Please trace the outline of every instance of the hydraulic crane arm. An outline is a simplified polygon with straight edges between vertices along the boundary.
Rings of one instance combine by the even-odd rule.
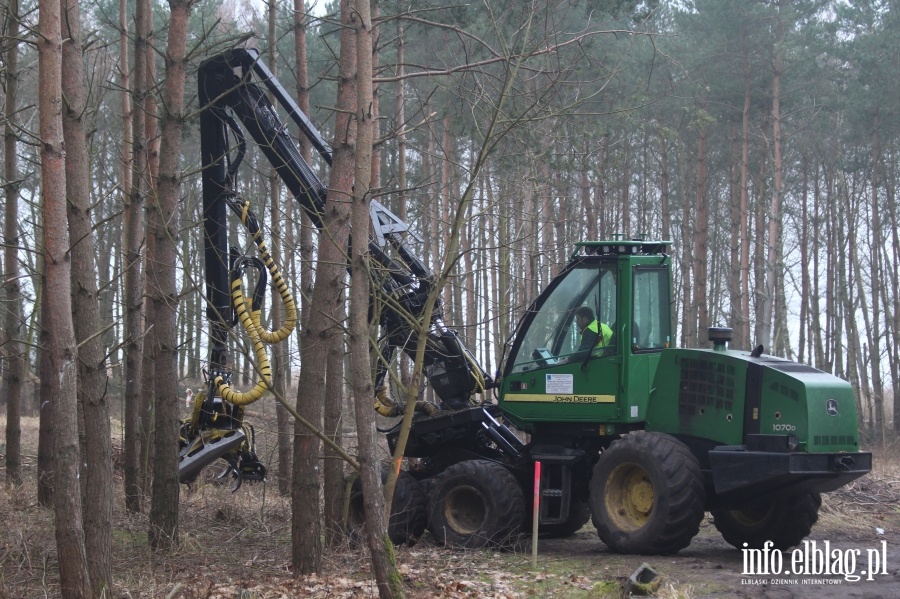
[[[230,257],[226,216],[228,208],[240,215],[248,229],[256,220],[249,211],[249,202],[238,199],[236,176],[246,148],[245,131],[253,139],[314,225],[320,229],[328,191],[302,156],[266,92],[268,91],[327,164],[331,165],[331,148],[261,60],[256,50],[236,49],[206,60],[199,69],[199,100],[204,109],[200,118],[202,166],[204,248],[209,319],[211,324],[210,373],[227,372],[226,338],[228,329],[236,322],[232,286],[235,257]],[[405,242],[410,227],[380,203],[372,200],[369,251],[376,282],[372,306],[378,305],[382,357],[376,378],[376,387],[383,387],[388,362],[398,348],[414,356],[416,323],[422,319],[426,300],[435,283],[435,275]],[[446,409],[466,408],[472,395],[491,385],[491,379],[453,331],[445,325],[439,298],[427,328],[425,374]],[[387,403],[375,404],[383,414],[392,411]]]

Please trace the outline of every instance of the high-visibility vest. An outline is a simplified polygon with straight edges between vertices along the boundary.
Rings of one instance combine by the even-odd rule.
[[[598,335],[598,339],[592,353],[598,353],[597,350],[605,348],[610,343],[613,333],[612,329],[604,323],[600,323],[596,319],[588,325],[587,329],[590,330]]]

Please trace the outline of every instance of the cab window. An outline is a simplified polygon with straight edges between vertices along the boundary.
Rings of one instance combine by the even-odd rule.
[[[581,341],[581,332],[575,324],[574,311],[581,306],[589,306],[600,321],[606,323],[615,330],[616,298],[616,283],[614,265],[604,265],[599,268],[578,268],[570,271],[545,300],[529,326],[514,358],[512,373],[554,365],[559,359],[575,352]]]
[[[658,351],[671,345],[671,326],[668,270],[663,268],[639,268],[634,269],[633,284],[633,320],[631,330],[631,344],[633,352]]]

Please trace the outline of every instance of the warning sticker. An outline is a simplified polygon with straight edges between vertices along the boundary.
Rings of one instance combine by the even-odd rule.
[[[545,393],[550,394],[573,394],[573,385],[574,375],[570,374],[546,374],[546,380]]]

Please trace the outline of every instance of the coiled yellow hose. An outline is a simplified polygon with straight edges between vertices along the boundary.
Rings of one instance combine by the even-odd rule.
[[[239,321],[250,337],[250,342],[255,354],[259,379],[253,389],[248,392],[237,392],[226,382],[222,376],[216,376],[213,383],[222,399],[238,406],[244,406],[259,400],[271,386],[271,365],[263,342],[259,333],[259,328],[253,321],[247,309],[240,278],[236,278],[232,283],[232,299]]]
[[[257,328],[260,337],[266,344],[275,344],[288,338],[295,328],[297,320],[297,311],[295,301],[277,265],[271,255],[263,238],[261,229],[256,225],[255,230],[250,225],[250,218],[252,214],[249,201],[245,200],[241,208],[240,218],[242,223],[246,227],[258,249],[261,258],[272,277],[273,284],[279,292],[286,312],[284,324],[276,331],[267,331],[261,325],[261,310],[250,311],[250,316]]]
[[[241,277],[236,277],[232,282],[232,302],[240,323],[249,336],[256,360],[258,379],[253,389],[247,392],[236,391],[221,375],[215,377],[213,382],[219,396],[224,400],[238,406],[246,406],[260,399],[271,388],[272,380],[271,366],[264,344],[275,344],[288,338],[295,328],[297,320],[297,311],[295,301],[286,284],[277,265],[271,255],[262,236],[262,232],[250,208],[250,202],[245,200],[241,206],[240,215],[241,220],[257,247],[262,260],[272,277],[273,282],[281,297],[286,313],[284,324],[276,331],[268,331],[261,325],[261,309],[252,310],[251,301],[243,292],[243,282]]]

